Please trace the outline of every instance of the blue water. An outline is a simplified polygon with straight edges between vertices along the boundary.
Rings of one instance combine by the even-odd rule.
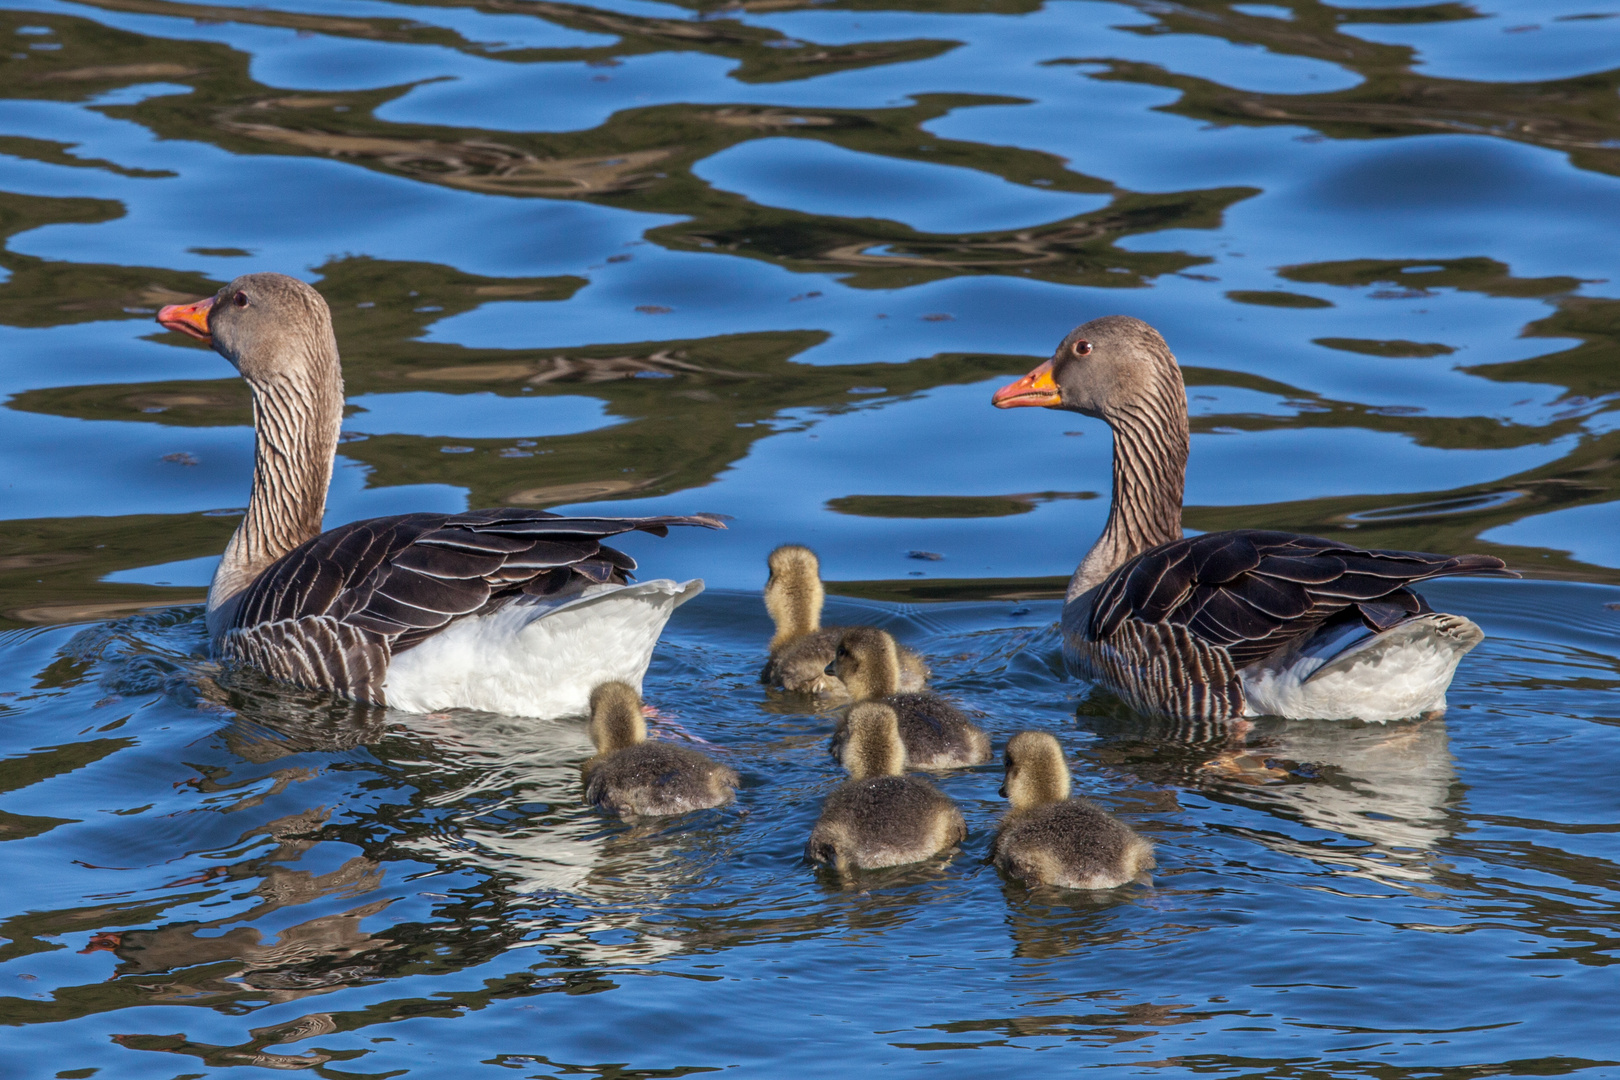
[[[858,1069],[973,1078],[1041,1070],[1248,1077],[1620,1076],[1620,846],[1620,511],[1620,2],[1583,0],[1098,3],[513,3],[0,1],[0,852],[0,1074],[23,1077],[200,1077],[269,1069],[329,1076],[845,1076]],[[154,312],[254,269],[299,274],[331,301],[350,401],[326,520],[505,504],[616,514],[709,511],[732,515],[727,532],[627,540],[649,576],[704,577],[710,589],[672,620],[645,686],[663,737],[703,741],[745,778],[736,807],[629,826],[581,806],[578,766],[591,753],[580,721],[382,713],[221,671],[206,659],[199,600],[247,495],[252,449],[246,390],[219,356],[154,325]],[[1425,593],[1489,635],[1460,667],[1444,718],[1387,725],[1265,720],[1227,743],[1190,741],[1061,674],[1055,597],[1108,513],[1108,429],[1077,414],[989,408],[990,392],[1033,367],[1075,323],[1116,312],[1150,320],[1185,366],[1193,430],[1186,526],[1285,528],[1390,548],[1499,554],[1526,580],[1446,580]],[[997,743],[1027,727],[1058,735],[1077,785],[1157,843],[1153,882],[1094,895],[1024,890],[982,861],[1003,802],[995,765],[937,778],[966,814],[971,836],[952,859],[843,881],[802,862],[804,838],[838,776],[824,749],[834,718],[762,689],[764,554],[788,540],[815,546],[830,584],[829,621],[875,621],[929,656],[939,688],[976,714]]]

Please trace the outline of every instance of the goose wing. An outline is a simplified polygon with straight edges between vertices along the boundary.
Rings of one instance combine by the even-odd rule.
[[[225,656],[246,661],[278,678],[380,703],[388,658],[438,632],[455,619],[481,611],[521,594],[554,596],[591,583],[626,583],[637,565],[633,558],[601,543],[606,538],[635,530],[665,536],[671,524],[724,528],[719,519],[706,515],[629,518],[567,517],[540,511],[498,508],[453,515],[421,513],[359,521],[322,533],[276,561],[245,590],[223,643]]]
[[[1222,651],[1236,670],[1267,657],[1306,637],[1334,616],[1359,617],[1371,629],[1382,630],[1429,608],[1408,586],[1430,578],[1458,575],[1517,576],[1498,558],[1481,555],[1450,556],[1387,550],[1363,550],[1319,538],[1279,532],[1234,530],[1178,540],[1153,548],[1118,569],[1100,585],[1087,626],[1087,636],[1094,642],[1106,641],[1134,622],[1176,631],[1176,635]]]

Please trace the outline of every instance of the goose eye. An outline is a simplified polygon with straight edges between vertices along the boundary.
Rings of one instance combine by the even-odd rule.
[[[1071,346],[1072,353],[1076,356],[1084,356],[1088,355],[1092,352],[1093,346],[1088,340],[1082,339],[1077,339]]]
[[[233,302],[236,307],[240,308],[244,308],[249,305],[249,300],[244,291],[237,291],[233,297]]]

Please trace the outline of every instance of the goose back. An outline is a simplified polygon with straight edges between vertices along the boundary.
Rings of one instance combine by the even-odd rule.
[[[1126,884],[1155,865],[1151,843],[1089,800],[1071,798],[1022,813],[1010,813],[992,841],[990,858],[1002,871],[1030,886],[1047,885],[1078,889],[1104,889]]]
[[[807,842],[806,857],[812,862],[830,863],[839,869],[876,869],[921,861],[959,844],[966,836],[965,820],[956,805],[935,787],[918,777],[887,775],[848,780],[830,794]]]
[[[695,750],[662,741],[644,741],[602,756],[584,765],[585,801],[622,815],[664,816],[717,807],[730,803],[741,780],[736,771]]]
[[[1113,571],[1096,590],[1073,605],[1073,617],[1065,619],[1065,652],[1080,674],[1104,681],[1134,708],[1188,720],[1221,720],[1243,716],[1247,708],[1243,671],[1309,647],[1318,636],[1357,626],[1377,635],[1434,611],[1410,586],[1415,582],[1452,575],[1512,575],[1500,559],[1481,555],[1450,556],[1357,548],[1314,537],[1280,532],[1233,530],[1163,543]]]
[[[893,694],[880,700],[896,713],[906,767],[920,769],[944,769],[975,766],[991,759],[991,747],[988,735],[946,699],[930,692]],[[838,722],[829,744],[830,755],[836,760],[842,760],[844,747],[849,738],[851,713]]]
[[[217,649],[224,660],[250,664],[283,681],[387,705],[384,683],[390,658],[412,648],[456,620],[489,612],[520,596],[564,598],[594,584],[624,584],[636,567],[635,559],[601,543],[604,538],[636,530],[665,536],[670,525],[724,526],[704,515],[633,518],[563,517],[549,512],[499,508],[453,515],[424,513],[372,519],[339,527],[308,540],[274,562],[232,601]]]

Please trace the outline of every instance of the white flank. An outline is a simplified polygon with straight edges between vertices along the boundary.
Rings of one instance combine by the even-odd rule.
[[[560,604],[523,597],[487,616],[462,618],[390,662],[384,687],[389,707],[411,712],[428,712],[457,708],[543,718],[585,714],[591,690],[603,681],[619,680],[639,689],[663,627],[676,607],[703,591],[703,581],[659,579],[628,586],[598,585]]]
[[[1463,616],[1436,613],[1410,619],[1378,635],[1354,625],[1314,637],[1300,650],[1240,671],[1249,715],[1272,715],[1290,718],[1353,719],[1384,721],[1414,717],[1445,708],[1445,694],[1460,659],[1483,639],[1483,631]]]

